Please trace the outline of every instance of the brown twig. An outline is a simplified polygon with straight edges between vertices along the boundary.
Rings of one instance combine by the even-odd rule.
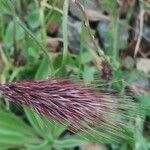
[[[143,31],[143,27],[144,17],[145,11],[142,7],[140,11],[140,17],[139,15],[140,19],[140,30],[137,42],[135,48],[134,54],[134,58],[135,58],[139,50],[142,38]]]
[[[109,62],[109,60],[107,56],[106,57],[103,51],[96,42],[95,38],[92,33],[90,27],[88,18],[85,11],[84,6],[78,1],[80,0],[73,0],[73,1],[78,7],[81,11],[84,17],[85,25],[87,28],[87,30],[91,38],[92,42],[97,50],[99,54],[100,57],[99,57],[95,55],[94,55],[98,62],[98,64],[102,64],[100,62],[104,61],[104,60],[108,62]]]

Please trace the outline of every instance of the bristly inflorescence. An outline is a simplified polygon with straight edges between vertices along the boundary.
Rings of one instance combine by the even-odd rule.
[[[73,82],[73,81],[67,79],[61,80],[47,80],[31,81],[27,81],[13,82],[8,84],[0,85],[0,92],[9,100],[15,103],[22,105],[28,106],[32,108],[40,114],[49,117],[55,121],[63,124],[69,126],[71,131],[75,132],[80,131],[98,133],[98,135],[103,136],[103,131],[106,131],[110,133],[122,137],[120,136],[124,136],[120,133],[123,132],[122,127],[126,127],[127,117],[125,122],[124,120],[124,116],[128,116],[128,120],[130,117],[126,114],[126,110],[133,110],[134,106],[131,101],[125,100],[121,97],[114,94],[106,91],[102,91],[97,88],[91,87],[91,86]],[[94,128],[100,128],[99,133],[98,130]]]

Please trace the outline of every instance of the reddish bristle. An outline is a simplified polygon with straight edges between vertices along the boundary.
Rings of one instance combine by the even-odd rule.
[[[52,80],[32,81],[28,81],[14,82],[9,84],[1,85],[0,90],[5,97],[9,100],[20,104],[28,106],[32,108],[41,114],[49,117],[55,121],[71,126],[71,130],[75,131],[80,130],[92,130],[91,127],[101,128],[109,131],[115,134],[114,127],[119,127],[126,125],[121,121],[120,117],[121,115],[119,110],[128,108],[132,106],[123,101],[118,97],[114,95],[108,94],[101,92],[95,88],[76,83],[70,80],[64,79],[66,80]]]

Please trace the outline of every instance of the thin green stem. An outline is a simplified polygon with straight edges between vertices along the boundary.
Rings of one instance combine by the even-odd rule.
[[[45,48],[46,44],[47,36],[46,32],[45,28],[46,30],[45,23],[45,13],[44,15],[45,8],[44,4],[48,1],[46,0],[42,0],[40,3],[40,14],[41,28],[41,36],[42,42]]]
[[[18,17],[16,19],[18,24],[26,31],[24,32],[28,32],[27,33],[36,43],[38,45],[48,58],[50,66],[51,71],[53,72],[54,70],[52,62],[50,57],[48,53],[42,45],[36,38],[33,34],[23,23],[23,21],[22,23]]]
[[[62,65],[63,67],[65,63],[67,58],[68,48],[68,12],[69,4],[69,0],[65,0],[64,2],[63,11],[64,12],[63,17],[62,27],[63,31],[63,56],[62,61]]]

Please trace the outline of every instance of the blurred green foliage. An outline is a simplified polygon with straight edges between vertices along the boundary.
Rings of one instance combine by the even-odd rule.
[[[100,80],[100,73],[96,66],[91,63],[95,58],[90,49],[85,41],[88,36],[83,23],[81,38],[81,48],[80,53],[77,57],[68,52],[68,44],[67,29],[68,19],[67,12],[69,0],[40,0],[42,1],[34,0],[33,1],[27,0],[0,0],[0,54],[4,64],[0,69],[1,75],[1,83],[9,82],[14,80],[33,79],[44,79],[54,77],[68,77],[77,80],[82,79],[86,82],[90,82],[96,79]],[[48,118],[41,117],[32,110],[28,108],[24,108],[24,112],[22,112],[6,101],[1,101],[0,114],[0,150],[16,149],[20,149],[24,148],[28,150],[49,150],[54,148],[59,150],[68,149],[85,144],[87,142],[86,138],[91,139],[91,142],[98,142],[90,135],[85,135],[85,139],[78,136],[75,134],[73,135],[61,136],[67,128],[54,122]],[[118,16],[117,3],[113,0],[107,0],[105,4],[101,6],[101,9],[109,11],[111,15],[112,25],[110,32],[106,35],[109,40],[109,46],[106,52],[109,56],[115,69],[113,78],[114,82],[109,84],[108,87],[114,87],[122,92],[130,84],[138,78],[138,72],[132,74],[127,71],[123,71],[120,69],[121,61],[119,57],[119,51],[122,47],[122,41],[119,41],[118,36],[119,31],[124,28],[124,24],[118,22],[117,18]],[[146,117],[150,115],[149,110],[143,110],[143,107],[150,105],[149,97],[147,95],[139,97],[139,102],[141,105],[140,115],[142,116],[142,119],[136,117],[136,126],[132,132],[135,135],[130,135],[134,138],[131,140],[123,141],[119,144],[116,144],[111,141],[107,141],[100,139],[99,141],[104,144],[109,144],[113,150],[127,150],[131,149],[142,150],[148,150],[150,147],[150,143],[144,136],[144,122]],[[49,21],[53,22],[59,26],[62,26],[63,44],[62,53],[58,53],[54,58],[53,55],[47,47],[46,43],[47,39],[47,33],[46,28]],[[57,9],[55,9],[60,7],[65,9],[62,12]],[[123,81],[124,78],[128,78],[126,82]],[[43,5],[44,1],[47,5]],[[148,7],[145,3],[144,7]],[[16,110],[12,112],[13,108]],[[109,134],[104,132],[107,136]],[[128,20],[126,20],[127,24]],[[131,132],[127,132],[127,134]]]

